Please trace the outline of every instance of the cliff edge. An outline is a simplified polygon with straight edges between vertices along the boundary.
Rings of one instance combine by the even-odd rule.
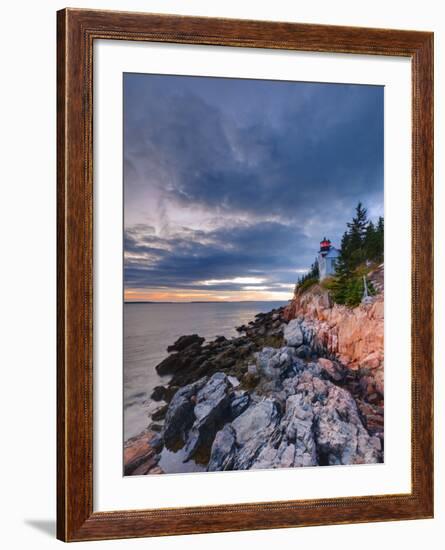
[[[305,342],[313,351],[336,360],[349,370],[362,372],[362,385],[367,382],[366,395],[369,402],[383,401],[384,387],[383,369],[384,365],[384,264],[368,274],[368,279],[376,294],[357,307],[353,308],[333,303],[328,290],[319,285],[315,285],[301,294],[297,292],[283,313],[287,321],[296,320],[301,326]]]

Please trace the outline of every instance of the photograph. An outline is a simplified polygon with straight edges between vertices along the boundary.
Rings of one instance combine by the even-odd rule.
[[[123,474],[129,476],[328,466],[347,466],[384,463],[384,86],[135,73],[123,73],[123,420]]]

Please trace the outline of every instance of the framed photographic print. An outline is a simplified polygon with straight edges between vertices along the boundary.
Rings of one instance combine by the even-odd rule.
[[[433,34],[421,32],[67,9],[58,12],[58,539],[72,541],[423,518],[433,516],[433,329],[432,325],[433,159]]]

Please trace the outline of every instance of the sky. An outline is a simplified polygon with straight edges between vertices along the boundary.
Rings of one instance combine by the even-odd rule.
[[[376,86],[158,75],[125,73],[124,80],[124,286],[126,301],[205,301],[290,300],[297,277],[306,272],[315,258],[321,240],[325,235],[338,247],[347,222],[352,218],[356,204],[361,200],[373,220],[383,214],[383,87]]]

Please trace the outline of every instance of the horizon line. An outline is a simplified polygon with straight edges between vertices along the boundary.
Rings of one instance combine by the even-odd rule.
[[[197,303],[201,304],[208,303],[241,303],[270,302],[286,302],[291,300],[293,298],[290,298],[286,300],[234,300],[230,301],[218,300],[207,300],[183,301],[152,301],[144,300],[132,301],[124,300],[123,304],[188,304]]]

